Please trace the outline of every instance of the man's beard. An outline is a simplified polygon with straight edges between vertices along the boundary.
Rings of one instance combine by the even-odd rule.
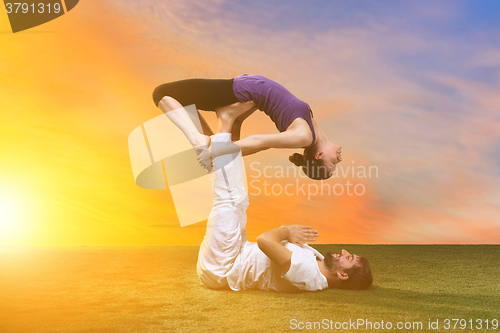
[[[325,257],[324,262],[325,266],[329,271],[333,271],[337,268],[337,264],[339,259],[333,256],[333,252],[328,252]]]

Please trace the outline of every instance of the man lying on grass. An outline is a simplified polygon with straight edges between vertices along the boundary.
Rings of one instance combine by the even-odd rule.
[[[214,289],[231,289],[235,291],[253,289],[284,292],[315,291],[329,288],[360,289],[368,288],[373,281],[368,261],[363,257],[352,255],[344,249],[339,254],[327,253],[325,258],[317,251],[304,243],[315,241],[319,233],[308,226],[292,225],[270,230],[257,237],[257,243],[248,241],[246,233],[247,209],[249,202],[244,186],[241,154],[231,154],[215,158],[211,178],[214,196],[212,210],[209,216],[205,238],[200,247],[197,268],[197,272],[202,282],[208,287]],[[212,145],[230,144],[231,133],[217,133],[212,140]]]

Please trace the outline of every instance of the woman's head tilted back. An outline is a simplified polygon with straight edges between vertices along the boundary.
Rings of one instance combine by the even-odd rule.
[[[322,180],[330,178],[331,174],[327,173],[327,169],[321,160],[316,160],[313,155],[307,154],[305,149],[304,154],[295,153],[289,157],[290,162],[291,162],[297,166],[302,167],[303,172],[310,178],[316,180]]]
[[[329,140],[321,145],[314,145],[305,149],[303,154],[295,153],[289,157],[289,160],[297,166],[302,167],[303,172],[310,178],[316,180],[322,180],[330,178],[335,169],[337,164],[341,162],[341,147],[334,144]]]

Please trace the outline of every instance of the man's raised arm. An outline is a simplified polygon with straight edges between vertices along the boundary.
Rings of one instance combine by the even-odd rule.
[[[306,242],[314,242],[318,236],[318,233],[309,226],[295,225],[290,226],[285,225],[278,228],[269,230],[265,232],[257,237],[257,243],[262,252],[281,268],[284,275],[287,272],[291,264],[291,256],[292,252],[282,245],[281,241],[286,240],[291,243],[297,243],[302,244]]]

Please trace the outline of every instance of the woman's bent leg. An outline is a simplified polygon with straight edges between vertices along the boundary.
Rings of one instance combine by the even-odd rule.
[[[239,102],[235,96],[232,88],[234,79],[187,79],[161,84],[155,88],[152,95],[154,103],[163,111],[172,122],[178,126],[188,139],[193,146],[205,145],[208,141],[208,137],[203,137],[194,124],[192,118],[189,122],[190,115],[185,111],[176,111],[184,106],[195,104],[197,109],[209,111],[214,111],[218,108]],[[204,133],[210,135],[211,131],[204,119],[199,119]]]
[[[208,142],[207,137],[199,132],[190,116],[184,108],[178,101],[173,98],[169,96],[165,96],[159,101],[158,106],[175,125],[182,131],[189,141],[193,147],[207,145]]]
[[[155,88],[152,95],[155,105],[158,105],[159,101],[165,96],[169,96],[178,101],[181,105],[186,106],[195,104],[198,109],[208,111],[215,111],[216,108],[229,105],[239,101],[235,96],[232,88],[234,79],[187,79],[161,84]]]

